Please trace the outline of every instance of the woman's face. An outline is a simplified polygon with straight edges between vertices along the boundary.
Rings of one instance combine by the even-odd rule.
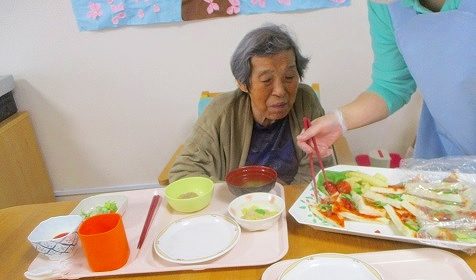
[[[275,121],[286,117],[293,106],[295,100],[299,82],[299,75],[296,67],[294,51],[290,50],[269,56],[256,56],[251,58],[251,81],[249,90],[244,84],[239,83],[240,89],[250,95],[251,99],[251,104],[254,120],[263,126],[267,126]]]

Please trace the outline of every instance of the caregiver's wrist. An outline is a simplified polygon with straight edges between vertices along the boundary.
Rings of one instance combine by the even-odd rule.
[[[342,133],[346,132],[348,130],[347,127],[344,117],[344,116],[341,110],[339,109],[337,109],[333,111],[333,113],[335,116],[338,122],[341,129]]]

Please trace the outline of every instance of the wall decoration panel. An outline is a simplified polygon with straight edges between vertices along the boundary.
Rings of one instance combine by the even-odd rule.
[[[72,5],[80,31],[91,30],[98,30],[110,28],[116,28],[129,25],[139,25],[165,23],[199,20],[220,17],[226,17],[244,14],[251,14],[277,12],[289,12],[301,10],[307,10],[345,6],[350,5],[350,0],[72,0]]]

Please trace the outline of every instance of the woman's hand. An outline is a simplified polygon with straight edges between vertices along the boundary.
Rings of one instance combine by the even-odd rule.
[[[313,148],[308,144],[308,140],[309,140],[313,137],[315,137],[321,157],[326,157],[332,154],[332,146],[337,139],[341,136],[346,129],[343,120],[341,111],[335,111],[313,120],[310,128],[306,130],[301,132],[297,137],[297,143],[300,148],[308,154],[315,154]]]

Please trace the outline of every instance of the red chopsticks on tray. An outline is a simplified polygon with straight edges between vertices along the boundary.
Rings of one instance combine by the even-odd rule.
[[[137,247],[140,250],[145,239],[151,223],[158,207],[159,206],[161,197],[158,193],[155,193],[152,199],[147,216],[141,233],[139,241]]]
[[[324,182],[327,182],[327,179],[325,171],[320,153],[314,136],[310,139],[312,140],[308,140],[308,144],[313,148],[317,155],[318,160],[322,174],[323,174]],[[318,191],[318,189],[315,177],[315,172],[314,165],[313,154],[309,154],[310,170],[311,175],[314,188],[313,187],[314,194],[318,203],[320,202],[320,197]],[[305,117],[303,119],[303,123],[304,127],[306,130],[311,126],[311,122],[309,118]]]

